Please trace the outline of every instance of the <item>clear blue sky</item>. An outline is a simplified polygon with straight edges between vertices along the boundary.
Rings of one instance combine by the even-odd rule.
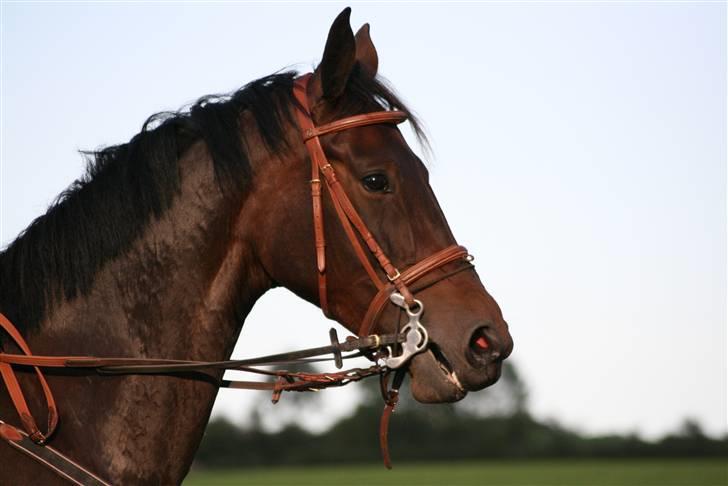
[[[380,56],[380,70],[424,119],[435,146],[430,162],[432,183],[458,239],[476,254],[480,275],[503,308],[517,344],[513,357],[530,385],[532,410],[540,417],[551,417],[591,433],[635,431],[653,437],[675,428],[686,415],[700,420],[712,433],[726,432],[726,8],[724,3],[537,3],[419,4],[352,2],[354,28],[369,21]],[[0,244],[6,245],[82,171],[83,163],[76,151],[127,141],[151,113],[180,107],[204,94],[231,91],[252,79],[292,65],[305,70],[320,58],[328,26],[346,3],[263,3],[235,4],[2,4]],[[318,310],[282,290],[265,296],[248,319],[235,353],[242,356],[323,343],[328,327]],[[357,394],[345,390],[329,392],[320,415],[347,413]],[[251,396],[223,391],[215,412],[239,417]]]

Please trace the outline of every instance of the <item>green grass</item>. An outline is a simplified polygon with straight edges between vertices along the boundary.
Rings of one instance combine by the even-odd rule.
[[[663,460],[606,460],[504,461],[435,463],[419,464],[395,464],[394,469],[388,472],[382,465],[357,466],[255,468],[243,470],[198,470],[191,472],[184,484],[186,486],[259,485],[350,485],[373,486],[395,485],[438,486],[584,486],[588,485],[613,486],[728,486],[728,460],[697,460],[667,459]]]

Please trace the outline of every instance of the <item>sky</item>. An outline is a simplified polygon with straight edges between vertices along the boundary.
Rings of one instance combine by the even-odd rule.
[[[428,160],[432,184],[458,241],[475,255],[479,274],[504,311],[516,344],[512,358],[530,388],[530,408],[538,418],[555,420],[586,433],[638,433],[651,439],[676,429],[685,417],[695,418],[713,435],[727,432],[726,311],[726,3],[692,2],[430,3],[365,2],[237,3],[3,3],[0,24],[0,245],[5,246],[84,170],[79,151],[128,141],[151,113],[178,108],[205,94],[233,91],[252,79],[289,67],[309,71],[320,59],[330,23],[343,7],[351,4],[353,29],[369,21],[383,74],[424,121],[435,150]],[[248,318],[233,356],[244,357],[325,344],[330,324],[315,307],[280,289],[265,294]],[[327,391],[318,415],[308,418],[315,430],[350,412],[358,399],[355,390]],[[240,420],[257,395],[223,390],[213,413]]]

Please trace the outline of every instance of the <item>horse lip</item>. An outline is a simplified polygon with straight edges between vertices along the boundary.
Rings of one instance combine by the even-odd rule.
[[[434,353],[428,348],[425,352],[420,353],[413,357],[409,370],[412,380],[410,388],[414,398],[421,403],[449,403],[458,401],[465,397],[468,392],[459,386],[459,380],[457,376],[453,376],[441,362],[437,360]]]
[[[467,393],[467,391],[462,384],[457,376],[457,375],[449,361],[438,345],[434,343],[430,343],[427,350],[433,357],[437,363],[438,366],[445,376],[446,380],[452,384],[457,389],[458,395],[462,395],[463,398]]]

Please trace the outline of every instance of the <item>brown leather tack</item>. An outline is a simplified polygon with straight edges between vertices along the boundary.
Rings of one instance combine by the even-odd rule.
[[[111,485],[90,471],[50,446],[37,444],[20,430],[0,420],[0,439],[4,439],[8,445],[20,452],[25,454],[66,480],[71,484],[79,486],[109,486]]]
[[[301,108],[296,111],[296,118],[312,164],[312,181],[317,181],[322,174],[338,218],[359,260],[378,291],[372,299],[359,327],[359,336],[366,336],[374,329],[390,296],[395,290],[402,295],[407,306],[415,305],[415,297],[408,286],[423,276],[454,261],[467,258],[468,252],[464,247],[452,245],[422,260],[401,273],[386,255],[354,207],[337,177],[333,166],[328,162],[319,138],[324,135],[362,126],[385,123],[397,124],[406,120],[406,114],[398,111],[383,111],[347,117],[318,127],[314,125],[308,102],[308,84],[311,74],[298,78],[294,84],[294,94]],[[316,259],[319,272],[318,279],[319,302],[324,313],[329,316],[325,268],[325,238],[323,230],[323,217],[321,211],[321,191],[312,189]],[[391,468],[388,444],[388,427],[390,418],[398,399],[398,388],[403,376],[398,373],[394,379],[399,383],[384,396],[386,404],[380,422],[380,444],[386,468]],[[383,280],[372,267],[370,260],[362,248],[361,241],[365,244],[371,255],[376,261],[387,280]],[[447,278],[452,272],[442,277]]]
[[[6,362],[0,362],[0,373],[23,425],[32,440],[37,443],[43,443],[54,431],[58,422],[58,416],[54,398],[49,386],[41,370],[36,364],[31,362],[41,385],[47,405],[48,417],[48,427],[45,435],[40,431],[29,409],[22,390],[11,365]],[[27,343],[7,317],[0,313],[0,327],[9,335],[25,355],[29,358],[33,357]]]
[[[380,427],[379,431],[380,441],[380,448],[384,465],[388,469],[392,469],[391,459],[388,444],[388,434],[390,418],[397,404],[399,395],[396,392],[385,404],[380,420]]]
[[[386,255],[354,207],[337,177],[333,166],[328,162],[319,138],[324,135],[362,126],[386,123],[400,123],[406,120],[406,114],[399,111],[382,111],[348,117],[317,127],[314,124],[310,111],[308,97],[308,84],[311,74],[298,77],[294,85],[294,95],[302,109],[296,110],[296,118],[312,163],[312,189],[316,259],[319,272],[319,302],[325,314],[329,316],[325,267],[325,239],[321,206],[321,190],[313,191],[314,183],[322,174],[339,220],[359,260],[377,289],[379,289],[361,323],[358,335],[363,336],[368,335],[374,327],[391,293],[395,290],[401,293],[407,305],[414,305],[414,296],[408,286],[422,276],[455,260],[464,258],[469,254],[464,247],[453,245],[424,259],[401,273]],[[360,240],[364,242],[389,282],[383,280],[372,267],[370,259],[363,250]],[[314,187],[320,187],[318,181]]]
[[[9,425],[2,423],[4,424],[0,424],[0,438],[11,441],[18,441],[22,439],[22,435],[16,428]]]

